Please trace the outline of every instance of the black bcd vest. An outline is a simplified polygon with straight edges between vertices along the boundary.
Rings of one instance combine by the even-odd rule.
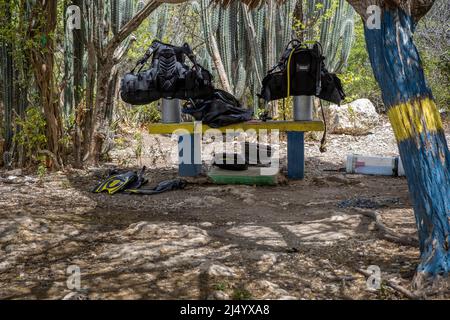
[[[326,70],[320,44],[316,42],[311,49],[297,40],[294,40],[289,43],[278,64],[271,69],[263,80],[262,85],[262,90],[259,96],[266,101],[271,101],[286,98],[289,96],[299,96],[303,95],[310,96],[316,96],[324,100],[339,104],[345,96],[340,80],[334,73],[330,73]]]
[[[147,104],[162,98],[170,99],[175,98],[187,100],[203,98],[210,96],[213,92],[212,76],[210,72],[197,63],[194,55],[188,44],[179,47],[163,43],[159,41],[154,41],[149,49],[133,70],[122,78],[120,89],[122,101],[134,105],[140,105]],[[147,70],[142,71],[144,66],[150,58],[152,57],[151,67]],[[190,68],[185,62],[186,55],[193,64]],[[139,68],[136,74],[134,71]]]

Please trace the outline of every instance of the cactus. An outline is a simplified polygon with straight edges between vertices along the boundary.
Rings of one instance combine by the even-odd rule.
[[[166,34],[167,28],[167,24],[169,20],[169,5],[167,4],[163,4],[153,12],[150,16],[151,22],[149,25],[149,31],[154,37],[156,39],[163,41],[164,38]]]
[[[261,81],[264,73],[274,65],[290,38],[291,32],[292,18],[290,13],[294,8],[295,0],[287,0],[278,8],[274,0],[272,0],[251,13],[246,6],[239,2],[233,2],[226,9],[216,6],[210,6],[207,0],[201,0],[202,22],[204,39],[210,55],[213,55],[212,40],[216,39],[221,63],[224,67],[225,75],[231,91],[238,99],[242,100],[247,90],[253,95],[254,106],[256,110],[258,100],[256,95],[260,90]]]
[[[111,12],[111,26],[113,34],[117,34],[120,28],[121,18],[121,5],[120,7],[121,1],[119,0],[110,0]]]
[[[157,27],[156,38],[162,41],[164,37],[167,28],[168,16],[169,8],[167,4],[161,6],[160,12],[158,14]]]
[[[323,53],[326,58],[326,67],[333,72],[340,72],[345,65],[349,56],[354,34],[354,9],[344,0],[321,0],[323,1],[307,0],[305,8],[305,15],[310,16],[317,14],[324,18],[319,20],[319,27],[320,33],[318,36],[313,27],[306,33],[306,40],[310,40],[319,39],[323,48]],[[319,12],[315,11],[318,3],[323,5]]]
[[[84,67],[87,63],[84,63],[84,23],[82,22],[80,30],[73,30],[73,75],[74,97],[74,104],[77,109],[81,103],[83,98],[84,76]],[[84,7],[84,0],[75,0],[74,4],[79,6],[82,11]]]
[[[65,26],[64,49],[64,76],[66,84],[64,90],[64,105],[63,109],[65,118],[67,119],[73,108],[74,102],[74,91],[73,80],[74,68],[73,59],[74,47],[73,34],[71,30]],[[64,11],[67,13],[67,4]],[[67,16],[64,20],[66,22],[67,20]]]
[[[5,156],[9,155],[12,147],[13,133],[13,125],[12,121],[13,111],[14,87],[14,76],[13,69],[14,71],[13,52],[12,45],[7,41],[0,43],[0,58],[3,89],[2,94],[4,109],[4,115],[3,119],[4,123],[4,146]],[[11,18],[10,12],[6,11],[5,15],[7,19]],[[10,165],[11,159],[5,159],[5,164]]]
[[[120,25],[121,29],[127,22],[129,22],[134,15],[135,11],[134,0],[126,0],[121,2],[121,10],[120,21]]]
[[[66,121],[72,113],[74,107],[78,107],[82,100],[83,93],[82,92],[84,84],[84,39],[83,41],[84,33],[84,23],[82,23],[82,29],[75,29],[71,30],[66,27],[65,30],[64,43],[64,61],[65,79],[66,83],[64,91],[64,106],[63,110]],[[84,8],[84,0],[74,0],[73,4],[78,6],[82,11]]]

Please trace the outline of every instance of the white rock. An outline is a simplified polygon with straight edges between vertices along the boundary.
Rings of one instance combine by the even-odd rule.
[[[293,296],[282,296],[277,300],[298,300],[298,298]]]
[[[205,227],[208,228],[213,226],[214,225],[210,222],[204,222],[200,224],[201,227]]]
[[[201,198],[197,196],[192,196],[194,197],[190,197],[184,200],[185,203],[194,206],[201,206],[203,202]]]
[[[330,105],[327,109],[326,107],[327,120],[329,132],[339,134],[349,134],[362,135],[368,133],[380,123],[381,117],[376,111],[375,107],[369,99],[358,99],[348,104],[340,106],[334,105]]]
[[[214,291],[209,295],[208,300],[228,300],[230,299],[229,295],[222,291]]]
[[[89,300],[89,297],[88,299],[87,295],[77,292],[72,292],[68,294],[61,300]]]
[[[22,169],[17,169],[13,170],[10,170],[6,172],[9,176],[22,176]]]
[[[200,270],[204,273],[208,274],[210,276],[232,277],[236,277],[237,275],[235,271],[231,268],[221,264],[217,264],[209,262],[205,262],[200,266]]]
[[[204,204],[207,206],[216,206],[221,205],[226,202],[225,201],[225,200],[212,196],[206,196],[204,199]]]

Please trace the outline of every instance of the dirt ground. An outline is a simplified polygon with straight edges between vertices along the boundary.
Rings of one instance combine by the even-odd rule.
[[[184,190],[149,196],[91,194],[90,190],[112,164],[86,170],[69,170],[40,177],[26,172],[0,172],[0,299],[193,299],[406,299],[404,295],[384,284],[377,290],[369,290],[366,276],[357,271],[374,265],[380,267],[382,280],[389,280],[409,289],[418,261],[418,248],[413,245],[400,244],[385,236],[364,213],[380,212],[384,225],[402,235],[416,237],[416,228],[405,178],[349,175],[336,171],[344,166],[344,159],[348,153],[394,155],[398,153],[390,126],[386,122],[366,136],[330,135],[327,154],[320,154],[317,141],[310,140],[307,144],[306,180],[290,182],[283,178],[277,187],[218,186],[207,183],[205,179],[198,179]],[[168,137],[143,135],[143,157],[138,161],[134,158],[133,145],[125,141],[112,152],[112,163],[136,168],[143,164],[149,167],[150,185],[177,176],[176,166],[168,165],[167,155],[175,144]],[[81,289],[76,293],[68,288],[69,266],[79,266]],[[450,298],[450,294],[444,293],[433,298]],[[286,152],[282,143],[282,158]]]

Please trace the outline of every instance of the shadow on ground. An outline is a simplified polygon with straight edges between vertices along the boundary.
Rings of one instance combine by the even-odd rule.
[[[276,187],[214,186],[201,179],[182,190],[151,196],[93,194],[88,192],[107,171],[102,169],[49,176],[39,187],[37,182],[3,185],[1,200],[4,210],[0,216],[1,257],[0,266],[0,298],[24,298],[61,299],[72,291],[67,287],[67,266],[75,265],[81,269],[81,289],[76,297],[95,299],[185,299],[189,298],[234,299],[256,298],[263,299],[333,298],[337,299],[380,298],[403,298],[393,291],[373,292],[367,290],[366,280],[356,270],[378,264],[386,277],[396,277],[406,285],[411,278],[417,261],[417,249],[381,240],[371,220],[355,211],[352,206],[366,204],[381,212],[388,225],[400,232],[414,232],[414,220],[408,199],[405,178],[349,176],[323,169],[337,169],[335,165],[313,157],[307,161],[308,179],[286,182]],[[175,169],[149,169],[148,174],[151,184],[178,176]]]

